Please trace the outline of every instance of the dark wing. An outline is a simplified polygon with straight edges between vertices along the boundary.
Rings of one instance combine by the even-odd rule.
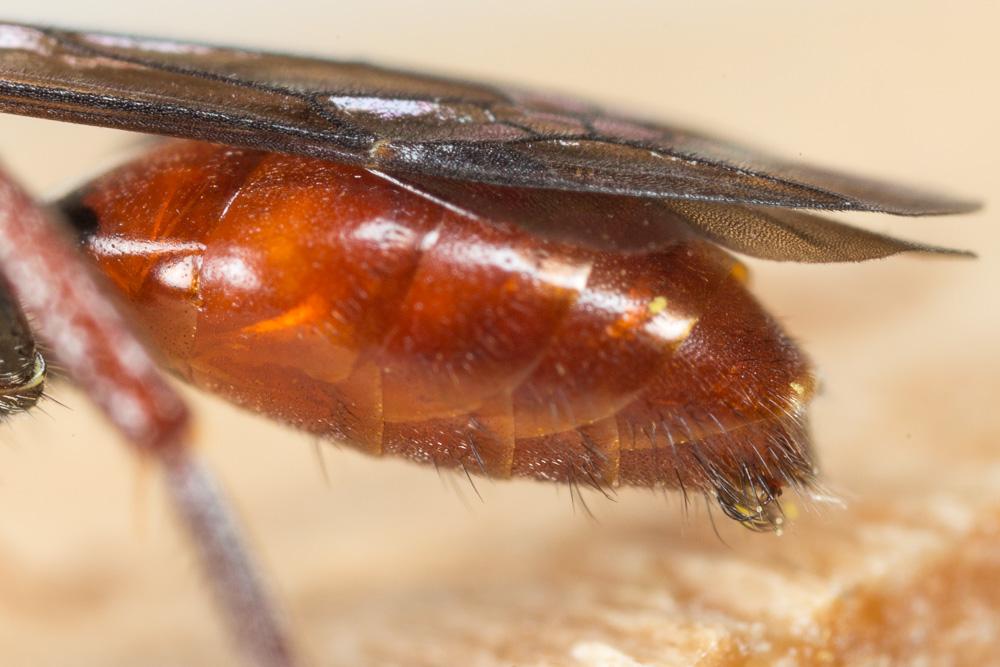
[[[615,116],[578,101],[356,64],[93,33],[70,32],[0,22],[0,111],[199,139],[326,158],[374,168],[394,174],[444,177],[496,185],[779,207],[875,211],[909,215],[939,214],[971,210],[974,204],[898,186],[778,160],[686,130]],[[723,215],[714,224],[728,225]]]
[[[903,252],[918,252],[967,256],[971,253],[930,246],[889,237],[839,223],[817,215],[797,210],[745,204],[721,204],[700,201],[642,198],[599,193],[506,187],[420,175],[379,175],[468,217],[515,224],[547,238],[596,248],[630,252],[643,252],[676,243],[680,239],[696,236],[707,239],[736,252],[769,260],[825,263],[869,260]]]

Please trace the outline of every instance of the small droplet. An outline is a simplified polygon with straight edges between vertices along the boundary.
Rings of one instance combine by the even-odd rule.
[[[664,311],[669,303],[665,296],[658,296],[651,300],[648,306],[648,309],[651,314],[658,314]]]

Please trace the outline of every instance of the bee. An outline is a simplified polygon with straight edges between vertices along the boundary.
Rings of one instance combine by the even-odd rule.
[[[0,190],[0,416],[27,410],[42,396],[47,366],[35,334],[133,445],[162,461],[172,498],[197,544],[241,647],[261,665],[291,663],[292,649],[221,497],[188,450],[188,411],[152,361],[155,356],[185,380],[294,427],[349,444],[375,456],[392,455],[494,478],[524,477],[609,490],[625,485],[668,488],[713,498],[726,516],[755,531],[775,531],[785,523],[779,498],[787,488],[809,491],[817,473],[808,437],[807,408],[816,384],[806,356],[746,289],[747,270],[730,252],[779,261],[849,263],[905,252],[968,254],[876,234],[816,215],[815,210],[927,215],[970,211],[974,203],[781,160],[685,129],[616,115],[574,99],[365,65],[176,42],[0,23],[0,111],[175,137],[42,209],[4,176]],[[127,307],[112,306],[109,291]]]

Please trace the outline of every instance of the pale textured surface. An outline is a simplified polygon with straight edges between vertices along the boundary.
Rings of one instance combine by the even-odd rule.
[[[826,392],[815,403],[814,431],[829,484],[848,500],[848,508],[808,512],[781,539],[720,525],[726,545],[717,540],[701,508],[684,521],[679,500],[637,491],[622,493],[616,503],[589,498],[597,522],[573,511],[566,491],[530,483],[480,483],[481,504],[464,479],[438,478],[433,471],[326,447],[327,487],[309,440],[197,396],[202,448],[234,496],[284,597],[306,652],[319,665],[660,665],[993,664],[1000,621],[1000,540],[1000,423],[995,404],[1000,388],[996,284],[1000,284],[996,214],[989,210],[976,216],[934,222],[846,216],[873,229],[978,250],[978,262],[896,259],[860,266],[819,267],[754,263],[757,291],[803,342],[822,370]],[[124,14],[119,3],[91,2],[85,10],[20,9],[12,18],[345,54],[561,88],[737,136],[793,157],[931,184],[993,202],[999,195],[995,31],[1000,12],[986,2],[946,8],[935,3],[838,3],[834,9],[791,2],[764,5],[619,2],[611,15],[607,3],[422,3],[419,12],[392,14],[387,4],[338,2],[336,12],[288,2],[278,16],[180,1],[156,18]],[[60,386],[58,404],[0,429],[0,661],[7,665],[224,664],[232,659],[196,576],[192,554],[174,531],[153,476],[122,451],[78,395]],[[0,154],[42,191],[85,171],[124,139],[113,133],[0,118]]]

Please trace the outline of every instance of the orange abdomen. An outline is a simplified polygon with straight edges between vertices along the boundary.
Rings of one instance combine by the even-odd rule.
[[[176,371],[194,383],[308,431],[346,441],[372,454],[392,454],[500,477],[515,475],[599,485],[656,484],[714,492],[728,512],[746,521],[787,484],[806,483],[812,475],[803,412],[813,384],[807,361],[743,287],[741,264],[711,244],[687,239],[659,251],[638,255],[591,250],[543,240],[503,221],[469,218],[362,169],[318,160],[190,142],[175,142],[98,180],[76,193],[70,208],[94,225],[86,247],[132,305],[148,335]]]

